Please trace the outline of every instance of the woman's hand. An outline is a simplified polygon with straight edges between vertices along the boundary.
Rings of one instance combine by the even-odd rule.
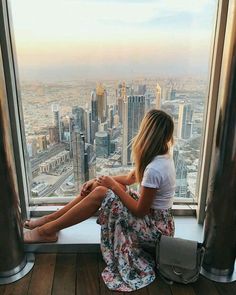
[[[110,176],[100,176],[99,178],[98,176],[97,182],[99,185],[104,186],[110,189],[113,189],[116,184],[116,181]]]
[[[88,181],[83,184],[81,188],[80,193],[81,196],[85,196],[89,194],[91,191],[93,185],[96,180],[94,179],[92,179]]]

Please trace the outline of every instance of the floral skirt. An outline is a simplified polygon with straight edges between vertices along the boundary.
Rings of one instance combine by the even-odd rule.
[[[146,243],[154,245],[161,233],[162,234],[172,236],[174,235],[174,222],[171,209],[165,210],[159,210],[151,209],[151,212],[143,218],[139,218],[133,215],[123,204],[118,197],[109,189],[102,203],[97,223],[101,225],[101,251],[105,262],[107,266],[102,273],[103,280],[109,289],[112,290],[127,292],[136,290],[144,287],[154,281],[155,277],[155,262],[153,258],[149,253],[145,252],[141,245]],[[137,195],[132,191],[131,196],[137,199]]]

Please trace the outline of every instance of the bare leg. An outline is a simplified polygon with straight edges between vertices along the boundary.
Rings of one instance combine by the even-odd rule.
[[[36,219],[38,220],[26,220],[24,224],[25,227],[31,229],[41,226],[46,223],[54,220],[58,218],[64,214],[74,206],[81,201],[87,196],[85,195],[78,195],[78,196],[67,204],[62,208],[59,210],[48,215],[42,216],[43,217]],[[95,180],[91,188],[91,191],[93,191],[98,185],[96,181]]]
[[[72,208],[78,203],[82,201],[86,196],[87,195],[78,195],[77,197],[64,206],[64,207],[57,211],[49,215],[51,219],[49,221],[55,220],[63,215]],[[95,180],[91,188],[91,192],[92,191],[97,187],[98,187],[98,185]]]
[[[96,194],[98,194],[98,198],[100,194],[102,198],[103,197],[107,191],[107,188],[105,192],[102,189],[96,181],[95,180],[92,186],[89,194],[85,196],[80,196],[82,195],[77,196],[77,197],[62,208],[59,210],[51,214],[50,215],[51,219],[48,221],[52,221],[62,216],[76,205],[82,201],[88,196],[95,190],[99,187],[99,190],[96,191]],[[124,190],[126,190],[126,186],[125,186],[121,184],[117,184]],[[93,196],[94,199],[94,195],[96,197],[95,193]],[[99,208],[98,206],[97,211]],[[96,212],[95,210],[94,214]]]
[[[91,193],[78,203],[75,205],[60,217],[41,226],[34,229],[34,230],[30,231],[25,234],[25,242],[33,242],[56,241],[57,237],[57,232],[60,230],[81,222],[87,219],[93,215],[99,208],[103,200],[108,189],[104,187],[100,186],[95,188]]]
[[[88,197],[85,195],[78,195],[77,197],[64,206],[64,207],[59,210],[48,215],[46,215],[36,220],[27,220],[24,224],[25,227],[29,229],[33,229],[39,226],[41,226],[62,216],[77,204],[82,201],[85,197]],[[91,187],[91,192],[97,187],[99,186],[95,180],[93,184]],[[122,189],[126,190],[126,186],[119,184],[120,185]]]

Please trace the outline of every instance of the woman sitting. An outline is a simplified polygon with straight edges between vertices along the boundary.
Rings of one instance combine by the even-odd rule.
[[[88,219],[100,208],[100,213],[97,221],[101,226],[101,250],[107,266],[101,275],[109,289],[119,291],[132,291],[144,287],[149,284],[155,279],[154,259],[140,247],[144,243],[154,244],[161,234],[174,236],[174,222],[171,209],[175,190],[175,170],[173,160],[170,154],[170,148],[173,142],[173,134],[174,126],[172,118],[164,112],[159,110],[148,111],[141,123],[139,131],[132,144],[132,155],[135,166],[134,171],[124,176],[102,176],[95,180],[89,181],[83,185],[80,195],[60,210],[54,213],[36,220],[29,220],[25,222],[25,226],[32,230],[26,232],[24,238],[26,243],[55,242],[60,230]],[[140,183],[139,193],[126,190],[126,185]]]

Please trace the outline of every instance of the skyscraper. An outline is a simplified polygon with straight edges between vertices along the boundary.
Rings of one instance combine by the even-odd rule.
[[[99,121],[102,123],[106,121],[107,115],[107,93],[105,87],[100,83],[98,83],[96,89],[96,91],[94,90],[91,95],[91,102],[92,116],[92,120],[96,122]]]
[[[95,177],[96,175],[96,154],[94,150],[94,146],[91,144],[86,143],[85,146],[85,181],[86,181]]]
[[[40,151],[46,150],[47,148],[47,142],[46,135],[42,135],[38,137],[38,146]]]
[[[180,139],[189,139],[192,135],[192,116],[193,114],[192,105],[189,103],[182,102],[179,106],[179,111],[178,126],[177,137]]]
[[[56,131],[58,135],[56,136],[59,138],[59,142],[60,142],[62,138],[61,131],[60,115],[59,110],[59,106],[58,104],[54,104],[52,105],[53,119],[53,127],[54,125],[57,129]]]
[[[172,86],[170,94],[170,100],[175,100],[176,98],[176,88],[175,90]]]
[[[145,110],[145,96],[141,95],[136,95],[134,96],[128,96],[124,101],[123,122],[123,132],[122,153],[122,164],[124,165],[131,164],[131,142],[132,140],[139,130],[140,124],[144,116]]]
[[[27,142],[27,146],[28,156],[31,158],[36,156],[37,152],[37,140],[34,138],[29,138]]]
[[[50,144],[54,144],[59,142],[59,137],[58,128],[56,126],[52,126],[50,127],[49,128],[49,142]]]
[[[118,89],[116,90],[117,96],[117,106],[119,118],[122,123],[123,119],[123,112],[124,104],[124,100],[127,95],[127,87],[125,82],[121,82],[123,83],[118,85]]]
[[[72,141],[73,161],[73,168],[74,174],[75,188],[77,192],[81,186],[85,181],[85,148],[84,135],[79,132],[79,131],[75,129],[72,133]]]
[[[94,138],[92,138],[92,112],[90,110],[86,109],[85,112],[85,127],[86,141],[87,143],[91,143],[92,145]]]
[[[110,155],[110,136],[108,132],[104,131],[99,131],[101,132],[96,132],[95,136],[96,146],[96,155],[97,157],[106,158]]]
[[[61,118],[62,130],[62,141],[63,141],[68,143],[70,140],[70,116],[66,115]]]
[[[75,128],[77,128],[77,130],[83,133],[85,133],[85,111],[82,107],[76,106],[75,105],[72,109],[72,115],[74,116],[74,120]]]
[[[156,90],[156,109],[161,109],[161,96],[162,94],[160,85],[157,83]]]
[[[91,97],[91,107],[92,121],[97,123],[98,121],[98,102],[96,94],[96,93],[95,89],[93,92],[92,90]]]
[[[145,95],[146,93],[147,88],[145,84],[139,84],[137,88],[137,95]]]
[[[114,123],[114,109],[113,105],[110,105],[109,107],[108,116],[109,122],[108,123],[108,127],[111,128],[113,127]]]
[[[118,114],[116,113],[114,116],[114,127],[117,128],[119,127],[119,123],[120,119]]]
[[[184,198],[189,197],[188,183],[187,180],[187,167],[186,163],[184,159],[179,152],[178,148],[175,147],[173,154],[173,158],[175,166],[176,172],[176,185],[175,196],[178,197]]]

